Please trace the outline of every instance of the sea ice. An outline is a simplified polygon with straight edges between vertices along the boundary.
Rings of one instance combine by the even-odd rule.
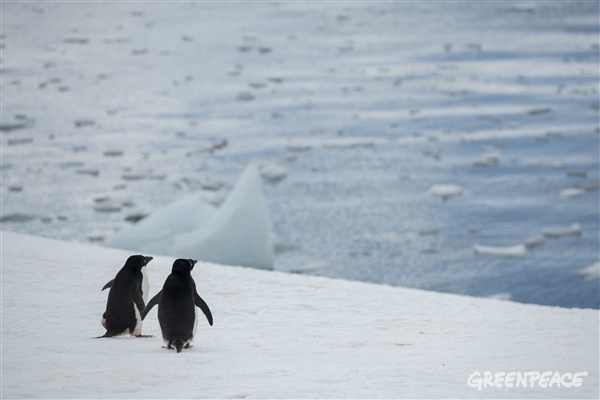
[[[442,199],[447,199],[454,196],[463,194],[463,188],[460,186],[452,184],[435,184],[429,189],[428,193],[432,195],[438,196],[444,198]]]
[[[577,197],[583,195],[585,192],[585,190],[580,188],[568,188],[560,191],[560,195],[566,197]]]
[[[271,163],[263,164],[259,167],[261,176],[266,179],[272,182],[278,181],[284,178],[287,174],[287,168]]]
[[[114,247],[153,254],[174,255],[173,242],[175,236],[191,231],[204,224],[217,212],[215,207],[203,201],[196,195],[190,195],[171,203],[164,207],[157,210],[134,225],[123,228],[111,237],[106,240],[105,244],[110,247]]]
[[[286,145],[286,148],[290,151],[294,152],[298,152],[307,151],[311,149],[311,145],[307,145],[291,143]]]
[[[556,237],[574,235],[581,235],[582,231],[581,225],[577,223],[573,223],[570,227],[562,228],[554,228],[556,227],[548,228],[544,228],[542,231],[545,236],[550,237]]]
[[[600,279],[600,262],[596,262],[588,267],[580,270],[578,273],[581,277],[591,280],[592,279]]]
[[[482,157],[474,161],[474,165],[477,166],[488,166],[495,165],[499,164],[500,160],[500,155],[496,153],[492,153],[484,155]]]
[[[543,235],[535,235],[527,238],[523,241],[523,244],[528,247],[534,247],[539,245],[545,242],[547,238]]]
[[[313,261],[301,266],[291,269],[290,272],[295,273],[316,273],[322,270],[327,269],[333,267],[333,265],[326,261]]]
[[[523,244],[514,245],[514,246],[503,247],[483,246],[476,243],[474,247],[476,253],[486,255],[506,257],[515,257],[522,256],[526,254],[527,250],[526,246]]]
[[[253,164],[246,168],[233,190],[214,216],[206,223],[191,231],[176,237],[174,241],[176,256],[186,257],[232,265],[238,265],[266,269],[273,269],[273,247],[271,239],[271,225],[270,218],[262,190],[258,167]]]

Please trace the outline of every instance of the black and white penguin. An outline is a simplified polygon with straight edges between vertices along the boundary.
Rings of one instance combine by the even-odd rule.
[[[140,255],[133,255],[128,258],[125,264],[117,274],[114,279],[108,282],[102,289],[110,288],[106,309],[102,317],[101,322],[103,326],[107,331],[102,337],[110,337],[130,334],[131,335],[141,337],[142,323],[141,314],[145,308],[144,289],[144,280],[146,280],[145,294],[147,299],[148,287],[147,279],[145,275],[146,266],[153,258]]]
[[[211,312],[208,306],[198,294],[195,282],[191,275],[192,270],[197,261],[189,259],[177,259],[173,265],[171,274],[167,278],[161,291],[156,294],[147,305],[141,316],[142,321],[151,309],[158,303],[158,318],[166,348],[171,349],[175,348],[179,354],[183,348],[187,349],[192,347],[193,339],[195,335],[198,316],[196,307],[201,309],[212,327],[213,321]]]

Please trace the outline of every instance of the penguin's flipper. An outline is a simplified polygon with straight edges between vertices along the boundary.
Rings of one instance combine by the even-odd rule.
[[[102,291],[103,291],[108,288],[111,288],[113,283],[114,283],[114,279],[112,280],[111,280],[107,283],[106,283],[102,289]]]
[[[144,309],[141,315],[143,321],[145,317],[155,305],[157,305],[159,301],[161,293],[161,291],[159,291],[148,303]]]
[[[195,292],[194,295],[195,305],[201,309],[205,315],[208,321],[211,326],[213,325],[213,318],[210,310],[208,306],[203,299],[199,296],[197,292]]]
[[[145,308],[145,304],[144,302],[142,293],[141,286],[137,285],[139,286],[134,289],[133,298],[133,300],[141,314],[144,310]]]

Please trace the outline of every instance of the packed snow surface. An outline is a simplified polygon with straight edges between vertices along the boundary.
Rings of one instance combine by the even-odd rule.
[[[198,291],[209,306],[215,319],[212,327],[200,318],[193,348],[179,354],[162,348],[161,334],[154,309],[145,320],[142,333],[155,336],[144,339],[133,338],[89,339],[104,333],[99,321],[108,295],[99,289],[120,269],[131,252],[83,244],[71,243],[2,231],[2,398],[455,398],[598,398],[598,311],[540,306],[319,277],[290,274],[199,262],[192,271]],[[573,373],[587,372],[580,387],[500,387],[476,389],[467,385],[468,377],[475,373],[521,371]],[[147,266],[151,295],[155,295],[170,272],[174,257],[156,256]]]
[[[274,235],[294,250],[277,253],[272,268],[286,272],[314,262],[330,262],[331,268],[314,270],[325,276],[484,297],[509,292],[513,301],[570,307],[599,307],[600,293],[596,282],[580,278],[578,270],[597,261],[600,244],[599,141],[599,1],[403,1],[173,2],[169,1],[53,2],[3,1],[2,6],[2,101],[0,105],[2,224],[4,230],[102,245],[114,234],[156,210],[194,193],[216,206],[223,203],[247,164],[275,165],[286,170],[284,178],[264,182],[263,189]],[[548,227],[567,227],[575,221],[581,224],[582,234],[549,238],[519,258],[481,257],[473,251],[474,244],[516,244]],[[440,182],[461,186],[466,194],[444,201],[427,190]]]

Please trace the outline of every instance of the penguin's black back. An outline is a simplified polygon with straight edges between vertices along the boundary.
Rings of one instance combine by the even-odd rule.
[[[144,307],[142,296],[142,285],[143,275],[141,271],[141,263],[143,263],[143,256],[132,256],[127,261],[124,267],[118,272],[113,281],[109,293],[107,303],[106,310],[103,316],[106,321],[106,337],[119,335],[129,329],[130,333],[134,332],[138,320],[137,319],[134,307],[137,307],[140,313],[143,311]]]
[[[158,317],[164,340],[169,341],[177,339],[187,341],[193,339],[193,331],[196,317],[194,296],[195,292],[195,284],[190,274],[190,270],[184,268],[178,271],[174,266],[173,271],[166,280],[160,295],[158,313]]]

